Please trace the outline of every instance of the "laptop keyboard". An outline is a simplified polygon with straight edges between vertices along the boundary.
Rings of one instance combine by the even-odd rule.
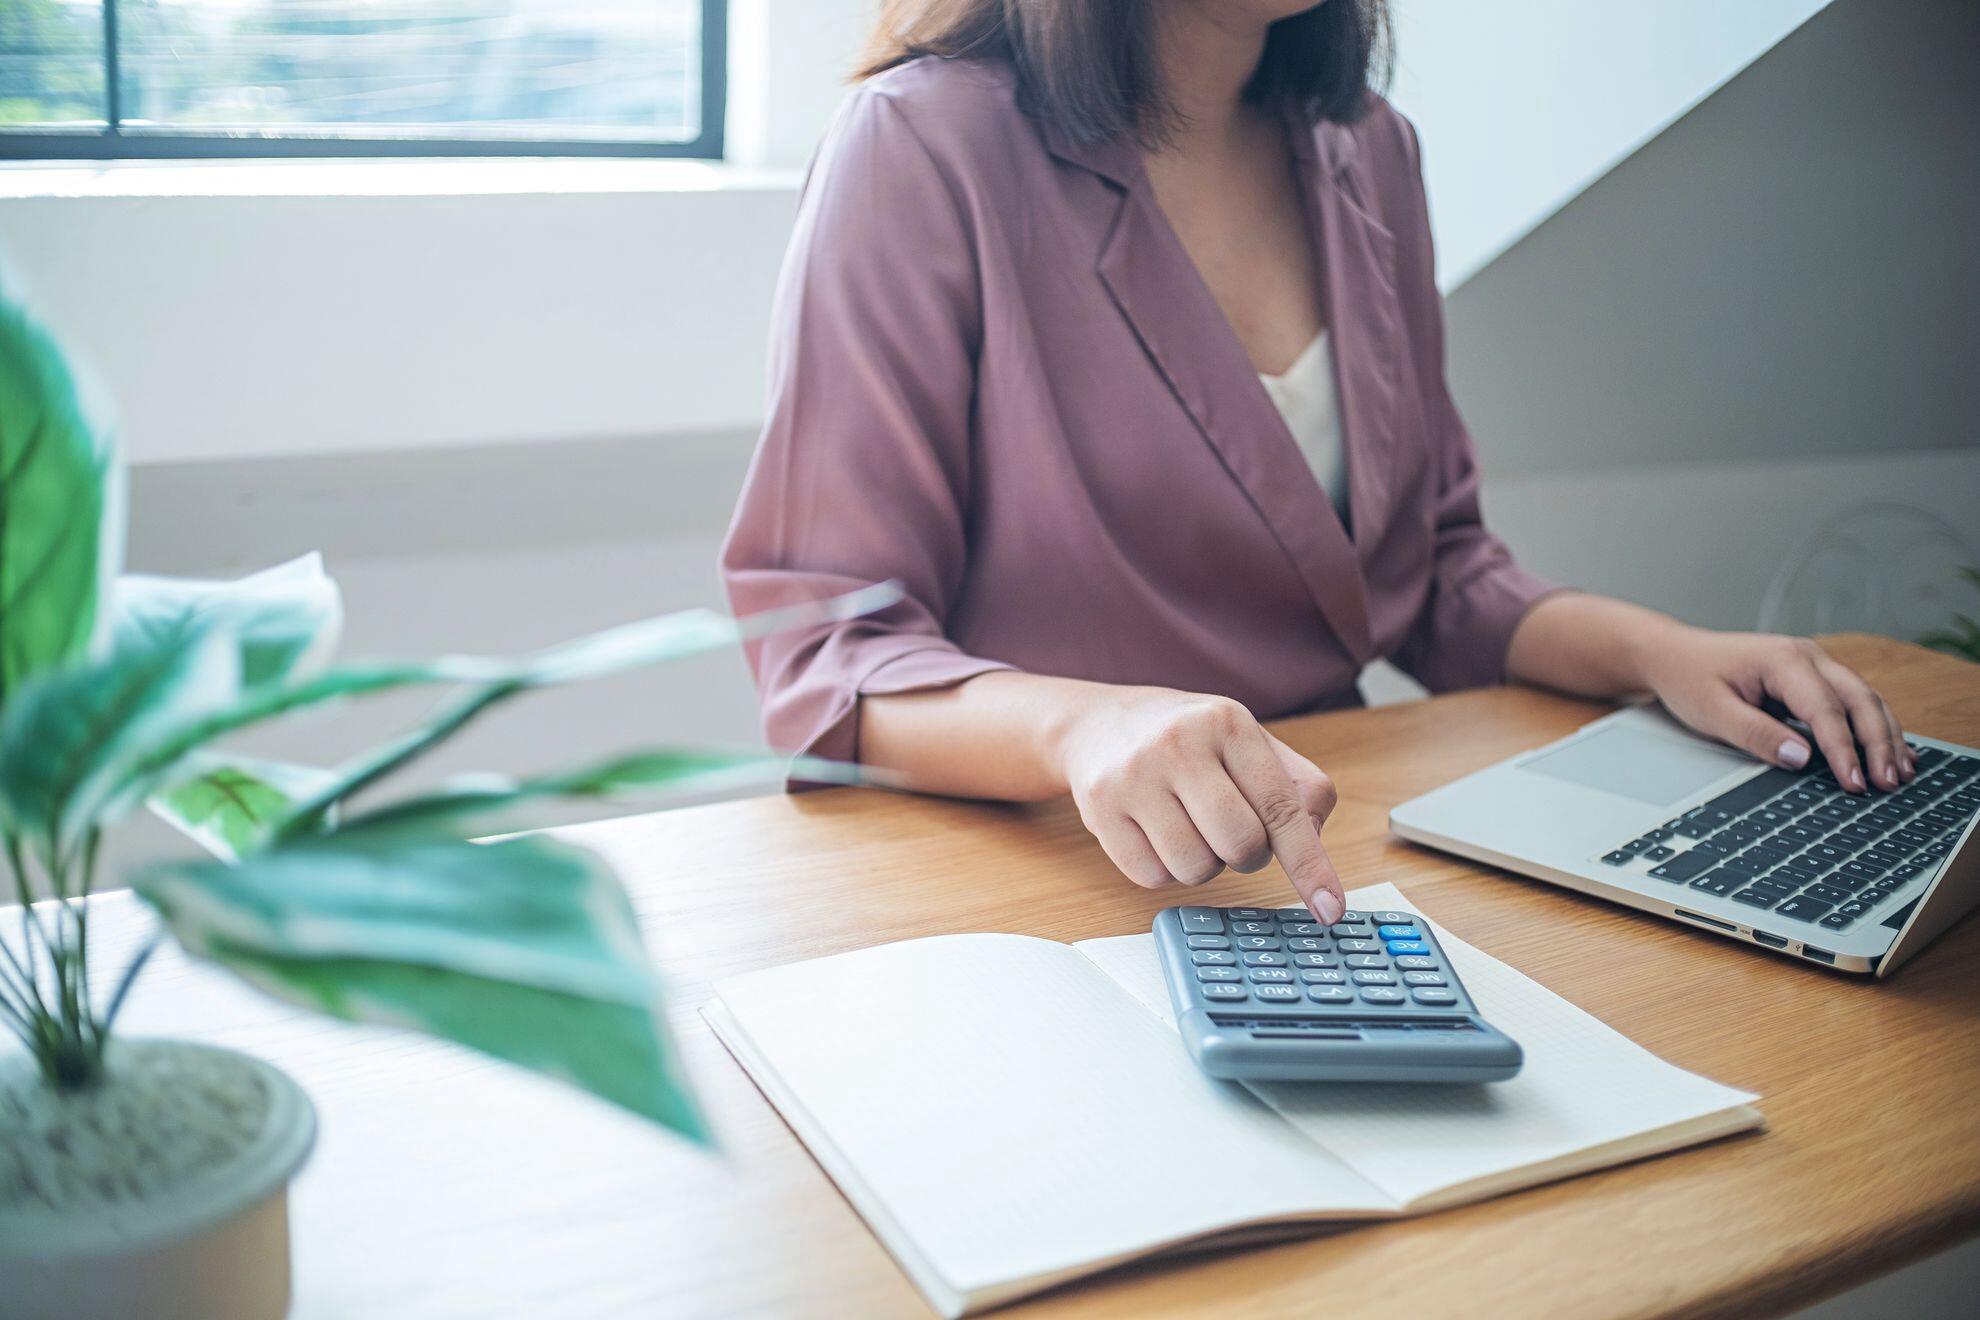
[[[1653,862],[1646,875],[1838,932],[1870,915],[1912,881],[1932,876],[1965,826],[1980,810],[1980,758],[1915,744],[1918,778],[1894,792],[1861,796],[1846,793],[1828,769],[1797,773],[1773,768],[1601,856],[1601,862],[1617,868]]]

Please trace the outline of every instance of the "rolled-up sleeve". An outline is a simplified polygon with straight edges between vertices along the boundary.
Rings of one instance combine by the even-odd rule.
[[[1442,301],[1436,285],[1428,214],[1414,129],[1396,117],[1407,139],[1411,201],[1416,210],[1405,230],[1421,237],[1398,255],[1398,284],[1412,341],[1417,388],[1426,410],[1431,475],[1435,490],[1433,572],[1427,599],[1393,658],[1396,664],[1435,693],[1505,681],[1507,649],[1518,625],[1535,601],[1561,588],[1521,568],[1503,542],[1485,527],[1481,513],[1476,448],[1448,389]]]
[[[763,637],[746,648],[761,694],[765,734],[778,749],[856,762],[859,697],[944,686],[1008,664],[966,654],[945,635],[944,624],[960,590],[966,562],[965,520],[970,479],[970,425],[981,320],[974,244],[961,198],[890,97],[869,87],[854,94],[819,152],[805,187],[773,314],[768,417],[724,548],[721,567],[732,608],[740,615],[821,599],[882,581],[897,581],[905,596],[882,613]]]

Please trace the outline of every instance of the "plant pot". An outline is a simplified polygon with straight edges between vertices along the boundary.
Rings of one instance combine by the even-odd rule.
[[[304,1092],[284,1074],[260,1060],[206,1045],[170,1040],[116,1040],[109,1045],[102,1081],[79,1093],[59,1094],[42,1083],[24,1051],[0,1057],[0,1308],[10,1315],[86,1320],[142,1316],[148,1320],[276,1320],[288,1311],[291,1288],[286,1189],[315,1139],[315,1114]]]

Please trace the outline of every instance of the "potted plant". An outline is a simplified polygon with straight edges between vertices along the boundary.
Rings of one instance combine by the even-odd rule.
[[[0,1040],[19,1044],[0,1053],[0,1296],[10,1314],[243,1320],[284,1314],[290,1294],[285,1188],[312,1146],[314,1115],[304,1092],[267,1063],[192,1041],[120,1038],[117,1017],[156,941],[121,968],[92,965],[88,926],[101,839],[142,803],[208,847],[213,857],[148,863],[127,878],[171,938],[276,996],[338,1017],[414,1027],[572,1083],[699,1143],[707,1133],[673,1049],[630,903],[605,864],[583,850],[533,834],[474,844],[522,800],[661,792],[781,777],[788,764],[761,751],[657,747],[532,780],[479,779],[379,801],[379,785],[493,707],[525,693],[732,644],[745,627],[705,610],[648,620],[523,657],[334,666],[340,596],[314,556],[228,584],[119,575],[122,527],[118,460],[53,342],[19,307],[0,297],[0,846],[15,907],[0,914]],[[420,684],[447,690],[427,722],[332,769],[230,756],[229,736],[292,712]],[[876,607],[892,597],[884,588],[802,612],[811,619]],[[750,620],[751,630],[786,626],[800,616]]]

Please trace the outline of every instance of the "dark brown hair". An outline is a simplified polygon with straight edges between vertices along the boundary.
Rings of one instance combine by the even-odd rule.
[[[1153,0],[886,0],[876,32],[855,76],[865,79],[921,56],[1005,59],[1016,71],[1019,107],[1034,117],[1054,124],[1078,141],[1091,143],[1131,134],[1146,143],[1158,143],[1175,127],[1176,113],[1162,85],[1155,53]],[[1248,102],[1281,105],[1309,119],[1355,120],[1366,108],[1371,81],[1387,77],[1387,0],[1326,0],[1271,25],[1258,67],[1244,92]]]

